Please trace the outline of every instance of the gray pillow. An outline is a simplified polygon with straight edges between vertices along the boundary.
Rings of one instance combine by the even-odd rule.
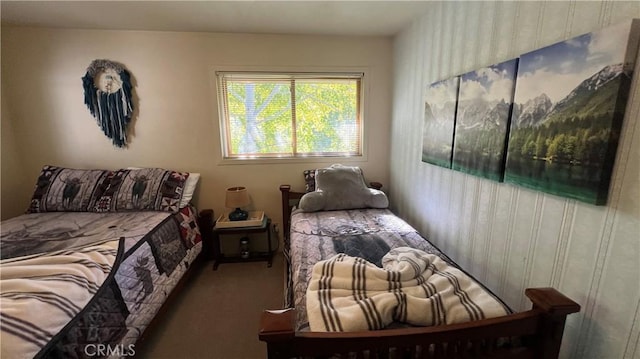
[[[299,203],[299,208],[306,212],[311,212],[323,210],[339,210],[365,208],[388,208],[388,198],[384,192],[367,187],[360,168],[338,165],[333,165],[327,168],[317,170],[315,178],[316,184],[316,191],[305,194],[301,199]]]

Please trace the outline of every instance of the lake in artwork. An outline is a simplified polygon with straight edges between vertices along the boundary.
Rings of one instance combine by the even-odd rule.
[[[519,61],[504,180],[526,187],[598,205],[606,203],[609,185],[637,51],[640,22],[631,20],[624,23],[557,43],[521,56]]]

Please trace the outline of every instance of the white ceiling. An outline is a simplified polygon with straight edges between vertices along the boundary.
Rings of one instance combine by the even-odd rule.
[[[428,10],[430,1],[205,1],[14,1],[0,0],[2,25],[12,25],[63,28],[135,30],[215,32],[292,34],[348,35],[392,36]]]

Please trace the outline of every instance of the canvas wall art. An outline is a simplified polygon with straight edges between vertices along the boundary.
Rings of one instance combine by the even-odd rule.
[[[448,168],[451,168],[451,164],[456,107],[459,83],[459,77],[457,76],[452,78],[434,83],[427,88],[425,101],[422,154],[422,161],[428,163]]]
[[[502,181],[504,172],[508,126],[514,93],[518,59],[514,59],[461,75],[455,125],[455,135],[452,168],[457,170],[497,181]]]
[[[630,20],[623,23],[557,43],[520,56],[504,181],[597,205],[606,204],[610,180],[637,52],[640,21]]]

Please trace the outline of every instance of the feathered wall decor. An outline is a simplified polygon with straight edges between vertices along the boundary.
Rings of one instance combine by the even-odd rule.
[[[84,101],[86,105],[106,136],[110,138],[116,147],[127,147],[127,129],[131,119],[133,110],[132,97],[132,88],[129,72],[120,64],[109,60],[97,59],[90,64],[85,75],[82,79],[84,90]]]

